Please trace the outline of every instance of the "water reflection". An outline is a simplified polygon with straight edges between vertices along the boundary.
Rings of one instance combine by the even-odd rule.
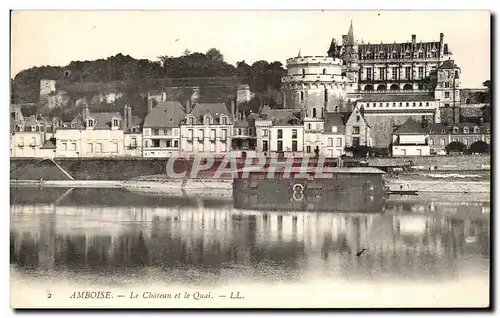
[[[300,280],[310,276],[367,279],[449,279],[456,278],[461,259],[489,259],[489,202],[469,200],[468,202],[422,201],[417,198],[390,198],[385,204],[384,213],[324,213],[308,211],[298,212],[243,210],[235,209],[231,200],[207,200],[198,198],[174,198],[155,196],[144,196],[117,189],[63,189],[11,188],[11,264],[28,274],[49,271],[100,276],[112,275],[125,276],[149,275],[155,279],[174,281],[220,282],[230,279],[277,280]],[[365,248],[365,252],[358,257],[356,253]]]

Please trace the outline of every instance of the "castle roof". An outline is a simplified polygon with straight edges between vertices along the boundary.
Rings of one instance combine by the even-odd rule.
[[[343,119],[343,117],[340,113],[336,112],[327,112],[325,116],[325,124],[324,133],[328,133],[332,132],[332,127],[334,126],[338,127],[338,132],[340,133],[344,131],[345,127]]]
[[[460,69],[454,62],[454,60],[446,60],[437,68],[440,69]]]

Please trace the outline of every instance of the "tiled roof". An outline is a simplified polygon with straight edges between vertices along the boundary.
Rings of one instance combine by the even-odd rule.
[[[203,122],[203,117],[207,114],[211,115],[215,123],[219,123],[219,116],[223,114],[229,116],[229,121],[232,121],[232,118],[227,106],[225,103],[199,103],[195,105],[190,114],[194,116],[198,124]]]
[[[440,69],[460,69],[454,62],[454,60],[446,60],[437,68]]]
[[[44,144],[39,148],[41,149],[56,149],[56,145],[53,143],[51,139],[47,139],[49,140],[46,140]]]
[[[345,126],[341,114],[337,112],[328,112],[326,113],[325,122],[325,126],[324,130],[326,134],[327,133],[332,132],[332,127],[334,126],[338,127],[338,132],[343,132],[345,128]]]
[[[369,94],[363,94],[361,98],[357,102],[413,102],[413,101],[417,102],[436,101],[433,95],[425,94],[411,94],[413,93],[405,94],[386,94],[373,93]]]
[[[296,115],[296,110],[290,109],[267,109],[261,114],[262,120],[271,120],[274,125],[279,125],[283,126],[286,125],[297,125],[300,119]]]
[[[110,113],[106,112],[107,113],[92,113],[91,112],[90,117],[94,118],[95,122],[94,127],[96,129],[107,129],[111,128],[112,124],[111,122],[113,117],[115,118],[122,119],[122,117],[121,113],[117,112]]]
[[[399,135],[404,134],[426,134],[426,130],[418,123],[414,120],[414,119],[410,118],[409,119],[397,128],[394,130],[393,134]]]
[[[173,128],[178,127],[181,121],[186,115],[184,108],[180,102],[176,101],[168,101],[166,102],[161,102],[149,112],[144,121],[144,127],[151,128],[158,128],[162,127]]]
[[[474,123],[458,123],[447,125],[440,123],[433,123],[427,125],[426,129],[429,134],[437,135],[458,134],[464,134],[464,128],[467,127],[469,128],[469,134],[474,134],[474,127],[479,127],[479,133],[483,134],[487,134],[490,127],[490,123],[486,123],[482,125],[478,125]],[[459,127],[458,132],[454,132],[454,127]]]

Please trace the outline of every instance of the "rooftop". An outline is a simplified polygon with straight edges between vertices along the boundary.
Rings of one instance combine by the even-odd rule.
[[[400,135],[409,134],[407,135],[420,134],[426,134],[426,130],[418,123],[414,120],[414,119],[410,118],[408,120],[398,127],[393,131],[393,134]]]

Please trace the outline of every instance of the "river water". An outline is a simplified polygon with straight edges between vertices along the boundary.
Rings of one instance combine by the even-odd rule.
[[[13,307],[146,307],[150,308],[221,307],[430,307],[489,306],[490,218],[490,196],[465,194],[398,196],[386,198],[380,210],[367,213],[343,213],[316,211],[311,207],[306,211],[235,209],[232,196],[215,198],[171,197],[145,193],[135,193],[122,189],[78,189],[22,187],[11,188],[10,229],[11,303]],[[88,299],[74,298],[74,292],[110,292],[112,299]]]

